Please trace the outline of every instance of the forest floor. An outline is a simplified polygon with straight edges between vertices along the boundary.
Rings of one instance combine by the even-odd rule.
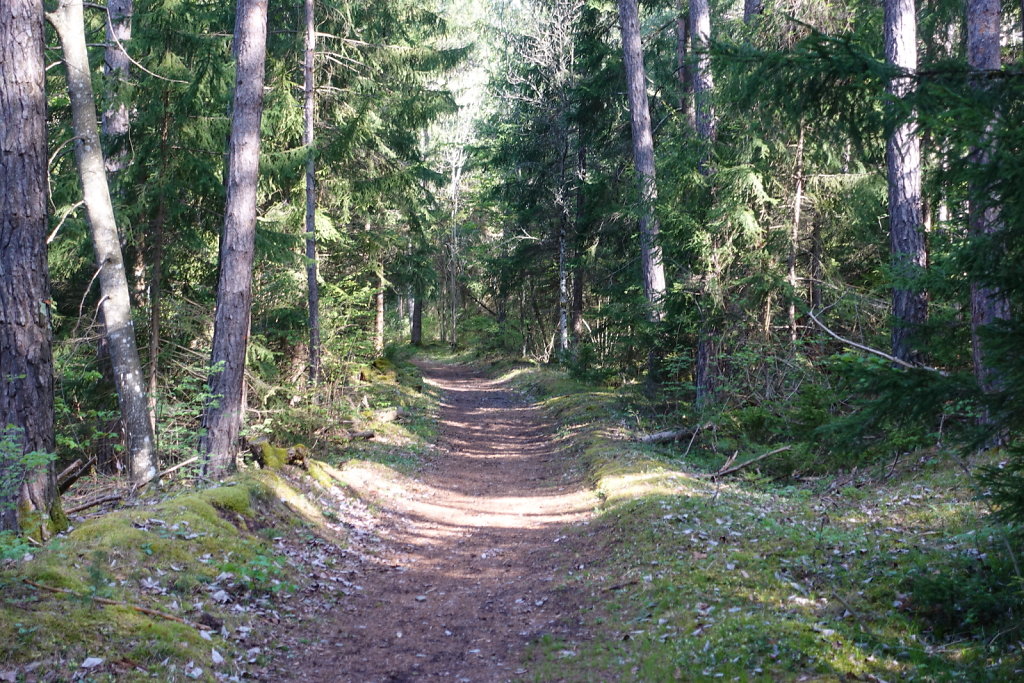
[[[487,368],[423,356],[416,364],[380,362],[356,388],[366,397],[346,425],[375,431],[372,441],[330,441],[325,428],[304,464],[246,469],[225,482],[170,486],[112,508],[100,506],[72,516],[74,528],[44,546],[0,561],[0,681],[332,681],[360,683],[415,681],[770,681],[1020,680],[1024,674],[1016,568],[999,559],[1005,543],[965,470],[996,462],[997,454],[966,461],[935,447],[850,471],[776,481],[749,452],[739,473],[719,477],[729,453],[684,444],[642,444],[636,436],[685,420],[679,412],[658,411],[631,385],[612,388],[573,381],[560,369],[503,363]],[[324,425],[333,408],[311,410],[303,424]],[[402,417],[391,422],[373,417],[400,408]]]
[[[418,363],[426,382],[442,390],[438,444],[415,480],[373,467],[345,467],[345,481],[358,497],[373,503],[374,521],[360,546],[350,546],[349,581],[358,587],[344,604],[283,626],[275,637],[290,644],[287,656],[272,664],[264,676],[273,680],[330,681],[502,681],[530,676],[522,661],[526,645],[547,637],[569,644],[582,637],[579,596],[563,582],[567,573],[580,564],[580,554],[564,533],[567,526],[588,525],[599,502],[555,435],[555,427],[539,408],[505,385],[466,365],[424,361]]]

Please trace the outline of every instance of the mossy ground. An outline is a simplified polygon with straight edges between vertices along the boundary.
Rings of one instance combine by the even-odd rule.
[[[542,402],[564,425],[564,434],[573,439],[604,504],[599,519],[581,533],[576,569],[563,578],[567,585],[592,597],[587,621],[597,638],[583,645],[542,640],[533,647],[530,678],[540,680],[1011,680],[1024,673],[1014,606],[1022,593],[1004,570],[1004,583],[989,581],[965,592],[958,577],[996,572],[1002,538],[977,499],[971,480],[952,457],[932,452],[907,456],[901,465],[859,475],[847,473],[786,484],[774,483],[750,471],[717,482],[705,474],[718,468],[722,460],[704,453],[682,458],[687,443],[657,448],[628,441],[638,396],[629,388],[614,391],[577,384],[556,370],[519,367],[507,375]]]
[[[350,412],[358,428],[375,430],[375,441],[320,442],[315,459],[307,460],[309,477],[292,467],[266,470],[249,469],[219,486],[197,490],[153,492],[131,507],[88,519],[20,561],[10,561],[0,568],[0,674],[16,676],[17,680],[223,680],[240,675],[253,663],[239,634],[260,628],[255,622],[281,598],[299,589],[306,579],[281,553],[280,538],[314,534],[344,545],[344,525],[339,525],[325,490],[344,498],[344,482],[333,466],[354,460],[407,473],[419,467],[435,428],[431,415],[437,397],[402,353],[372,366],[374,374],[359,387],[366,400]],[[142,613],[131,607],[98,603],[96,597],[164,612],[192,622],[209,622],[218,626],[204,634],[194,626]],[[374,410],[402,406],[409,413],[400,421],[374,423]],[[104,663],[92,668],[81,668],[87,658],[101,658]],[[26,580],[72,593],[57,593],[30,585]],[[277,446],[293,445],[278,438]]]

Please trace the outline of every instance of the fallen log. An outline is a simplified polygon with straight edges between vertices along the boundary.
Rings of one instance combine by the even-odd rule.
[[[695,433],[695,429],[675,429],[673,430],[665,430],[645,435],[638,436],[636,440],[641,443],[649,443],[653,444],[660,443],[666,443],[678,441],[683,438],[691,436]]]
[[[87,472],[89,467],[95,462],[95,456],[92,456],[83,463],[82,459],[77,459],[57,475],[57,482],[58,492],[62,494],[66,492],[77,480]]]
[[[65,510],[65,514],[73,514],[108,502],[119,501],[125,496],[120,493],[115,493],[99,497]]]

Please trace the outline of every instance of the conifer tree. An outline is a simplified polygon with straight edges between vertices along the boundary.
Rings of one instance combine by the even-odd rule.
[[[52,459],[42,459],[54,452],[53,358],[51,348],[50,291],[46,251],[47,197],[46,96],[44,86],[44,12],[41,0],[9,0],[0,11],[0,531],[21,529],[45,538],[51,519],[60,517]]]
[[[243,386],[250,327],[252,296],[252,269],[255,240],[260,148],[260,125],[262,117],[267,29],[268,0],[238,0],[234,37],[236,69],[227,168],[227,193],[223,231],[220,244],[219,273],[209,385],[210,398],[204,412],[200,449],[206,456],[205,468],[209,475],[220,476],[234,469],[238,438],[243,417]]]

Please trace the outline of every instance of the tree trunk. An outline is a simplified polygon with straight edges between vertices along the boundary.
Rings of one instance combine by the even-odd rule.
[[[661,247],[658,239],[660,226],[654,210],[657,193],[653,142],[637,4],[636,0],[619,0],[619,14],[623,46],[632,134],[634,159],[640,187],[640,234],[642,269],[645,295],[648,303],[648,317],[651,322],[658,323],[663,319],[663,301],[666,289]]]
[[[920,142],[912,121],[899,123],[889,136],[886,148],[890,226],[891,259],[895,281],[892,293],[892,356],[904,361],[917,362],[922,358],[911,342],[915,330],[927,321],[927,294],[914,284],[920,279],[920,272],[928,265],[923,228],[924,219],[922,206]],[[913,89],[912,77],[917,68],[917,32],[914,0],[885,0],[885,48],[887,61],[908,75],[895,78],[888,84],[888,91],[895,98],[906,98]]]
[[[314,386],[319,385],[321,370],[321,356],[319,298],[315,225],[315,216],[317,203],[315,170],[316,164],[314,144],[315,103],[314,62],[316,38],[314,16],[314,0],[305,0],[305,36],[303,72],[304,76],[304,132],[303,143],[307,150],[305,176],[306,208],[305,212],[307,288],[309,339],[308,351],[309,361],[309,383]]]
[[[749,24],[758,16],[764,12],[764,0],[744,0],[744,15],[743,19],[745,23]]]
[[[127,156],[123,147],[129,133],[130,115],[127,105],[123,102],[117,102],[118,88],[115,84],[127,79],[130,67],[130,61],[123,46],[131,39],[132,31],[133,0],[108,0],[107,7],[106,38],[107,42],[104,54],[104,74],[108,79],[107,94],[110,101],[102,116],[102,130],[108,149],[106,164],[107,171],[113,175],[125,168],[127,161]]]
[[[1005,294],[996,288],[973,281],[971,285],[971,316],[972,352],[976,378],[983,391],[992,392],[1000,387],[999,379],[988,364],[982,337],[984,328],[998,321],[1010,319],[1010,306]],[[968,62],[971,69],[980,72],[996,71],[1001,68],[1000,49],[1000,0],[967,0],[967,36]],[[1001,229],[997,199],[982,183],[974,181],[969,188],[970,205],[969,216],[970,231],[974,235],[983,236],[992,235]],[[992,155],[992,139],[988,135],[971,153],[973,162],[980,167],[990,163]],[[984,73],[977,79],[975,87],[984,88]]]
[[[696,117],[696,131],[699,138],[710,143],[717,139],[717,122],[712,96],[714,86],[709,49],[711,29],[709,0],[690,0],[690,31],[693,52],[696,56],[695,67],[692,74]],[[706,157],[703,162],[702,172],[708,173],[706,166],[710,162]]]
[[[635,165],[640,185],[640,204],[641,212],[639,224],[642,268],[644,290],[648,305],[648,320],[656,325],[663,320],[666,285],[659,236],[660,226],[654,210],[657,194],[653,141],[639,23],[637,0],[619,0],[618,6],[623,46]],[[648,381],[651,385],[657,381],[658,367],[657,355],[653,345],[648,354]]]
[[[167,199],[162,189],[152,224],[150,246],[152,250],[149,283],[150,328],[148,384],[149,411],[153,430],[155,448],[159,449],[159,438],[157,414],[159,366],[161,339],[163,252],[164,232],[167,214]],[[170,123],[169,100],[169,91],[165,90],[163,98],[163,118],[161,126],[161,170],[166,171],[169,149],[169,129]]]
[[[695,112],[692,104],[693,90],[692,80],[688,61],[689,45],[689,14],[684,4],[684,0],[677,0],[676,37],[676,59],[677,77],[680,87],[679,111],[686,120],[690,129],[696,130]]]
[[[383,264],[379,264],[377,272],[378,284],[375,295],[375,316],[374,339],[374,352],[378,357],[382,355],[384,350],[385,328],[385,281],[383,268]]]
[[[563,354],[569,351],[569,284],[567,250],[567,232],[566,228],[567,222],[564,212],[560,212],[558,239],[558,272],[559,312],[558,335],[559,339],[558,348]]]
[[[713,175],[710,160],[711,146],[717,136],[717,125],[712,98],[714,85],[709,52],[710,34],[710,9],[708,0],[690,0],[690,33],[696,60],[692,76],[694,90],[696,134],[707,146],[699,166],[700,172],[707,177]],[[696,397],[698,405],[706,404],[713,396],[717,385],[719,333],[714,323],[716,305],[714,300],[719,270],[714,252],[718,249],[718,235],[711,235],[712,254],[703,277],[702,297],[704,301],[698,335],[695,364]]]
[[[26,454],[54,452],[53,364],[51,347],[50,298],[46,244],[47,226],[47,165],[43,6],[41,0],[5,0],[0,15],[0,445],[0,530],[21,530],[47,536],[53,522],[61,520],[53,462],[26,468]]]
[[[795,344],[797,337],[796,308],[796,298],[798,289],[797,266],[803,198],[804,176],[803,162],[804,152],[804,122],[800,121],[795,163],[795,185],[793,217],[787,263],[788,269],[788,280],[790,287],[789,301],[787,309],[787,316],[791,343]]]
[[[260,127],[262,112],[268,0],[238,0],[234,38],[236,69],[227,170],[227,190],[224,225],[220,245],[220,264],[209,385],[210,400],[205,407],[200,448],[206,459],[205,470],[208,475],[221,476],[234,470],[238,436],[242,420],[242,394],[251,307],[252,267],[255,237],[260,144]]]
[[[423,310],[422,293],[417,291],[412,302],[411,327],[411,343],[415,346],[422,346],[422,314]]]
[[[102,315],[127,444],[131,480],[137,484],[152,481],[157,473],[157,457],[141,365],[130,308],[130,297],[118,232],[109,191],[104,160],[101,148],[85,35],[82,0],[61,0],[56,10],[46,16],[56,30],[61,44],[67,70],[73,129],[75,134],[75,153],[99,276]]]

